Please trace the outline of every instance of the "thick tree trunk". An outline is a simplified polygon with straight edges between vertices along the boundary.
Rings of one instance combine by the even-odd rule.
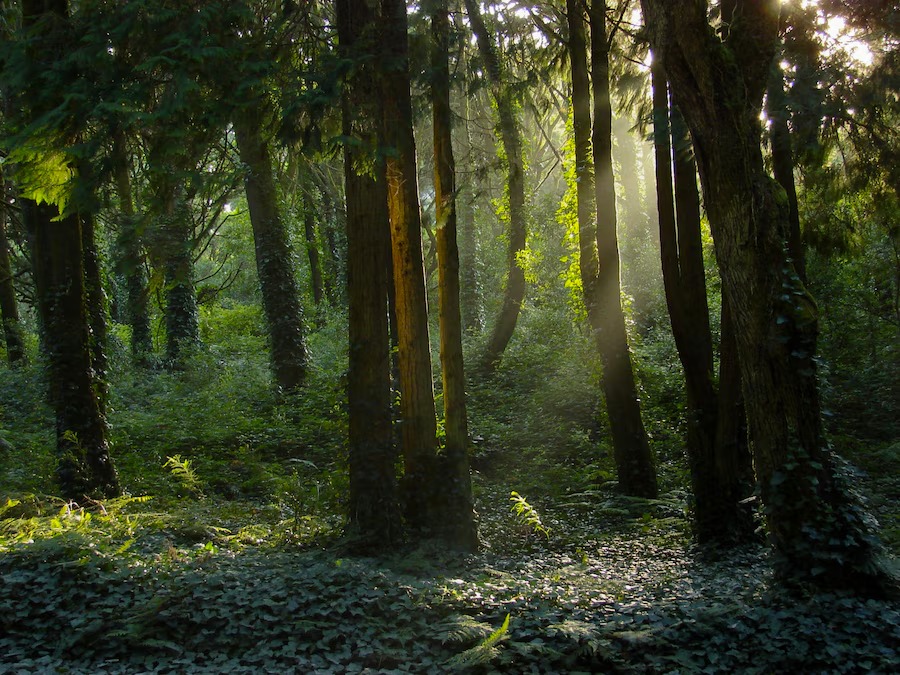
[[[347,223],[347,284],[349,299],[349,357],[348,380],[350,493],[348,532],[362,550],[391,548],[400,541],[401,531],[395,472],[396,455],[392,437],[389,338],[387,307],[390,261],[380,241],[389,227],[383,159],[378,155],[374,156],[376,178],[367,173],[357,173],[357,167],[373,158],[364,148],[375,148],[382,124],[381,97],[372,63],[377,47],[374,17],[366,0],[336,0],[337,22],[340,55],[356,64],[345,83],[342,100],[343,133],[346,137],[361,140],[360,144],[344,144]]]
[[[193,276],[193,251],[189,217],[180,189],[169,185],[163,204],[163,213],[159,219],[157,236],[161,245],[161,263],[163,267],[165,292],[166,359],[170,367],[179,368],[184,365],[185,351],[189,351],[199,343],[199,323],[196,293]]]
[[[464,0],[471,27],[476,39],[479,51],[486,67],[486,75],[497,107],[498,125],[507,165],[507,195],[509,202],[509,243],[507,255],[507,277],[502,306],[493,328],[479,366],[480,371],[490,373],[495,369],[514,331],[525,294],[525,279],[524,270],[519,264],[518,260],[526,245],[525,192],[525,176],[521,132],[515,111],[516,105],[514,95],[505,79],[500,59],[482,17],[478,0]]]
[[[56,416],[57,477],[62,497],[79,500],[83,497],[111,497],[120,494],[117,476],[109,451],[105,413],[91,348],[91,329],[87,306],[82,249],[82,223],[78,215],[70,215],[55,223],[57,208],[23,199],[23,211],[32,241],[33,271],[47,362],[49,397]]]
[[[446,482],[442,485],[444,518],[448,526],[444,536],[451,544],[468,551],[477,550],[478,540],[474,517],[468,457],[468,434],[465,392],[465,380],[462,345],[462,323],[460,303],[460,266],[457,234],[455,161],[452,149],[450,93],[449,48],[450,27],[447,0],[432,0],[429,4],[432,24],[432,70],[431,89],[433,112],[434,152],[434,175],[436,214],[436,240],[439,286],[440,354],[442,369],[445,434],[445,448],[439,459],[442,478]]]
[[[731,544],[744,538],[751,524],[742,505],[737,474],[721,465],[717,440],[719,401],[713,378],[713,353],[702,251],[700,209],[696,172],[686,128],[676,107],[670,103],[661,60],[656,58],[651,69],[654,115],[654,142],[657,153],[657,187],[661,257],[664,283],[674,339],[685,374],[687,409],[687,451],[693,488],[695,528],[700,543]]]
[[[259,127],[266,114],[259,101],[251,101],[233,117],[233,125],[241,160],[249,168],[244,181],[254,238],[257,270],[270,341],[270,355],[274,376],[279,387],[286,392],[294,391],[303,384],[307,369],[307,354],[304,340],[303,317],[287,233],[280,209],[269,150]]]
[[[149,293],[144,265],[142,237],[134,208],[129,162],[124,134],[117,132],[113,139],[113,173],[119,200],[121,219],[117,241],[118,259],[116,266],[118,273],[125,277],[126,295],[126,318],[132,330],[131,341],[131,352],[133,360],[140,365],[146,363],[153,350],[148,300]]]
[[[9,246],[6,228],[8,219],[9,203],[9,193],[8,186],[0,172],[0,316],[2,316],[3,328],[8,362],[10,366],[24,365],[27,359],[19,315],[9,251]]]
[[[426,302],[421,235],[407,50],[407,26],[406,3],[399,0],[382,0],[381,39],[383,58],[382,82],[384,117],[383,140],[386,151],[386,168],[391,234],[400,380],[401,437],[404,460],[404,495],[406,519],[412,530],[423,533],[438,526],[439,511],[435,502],[436,450],[436,424]]]
[[[780,5],[776,0],[759,3],[743,3],[722,40],[707,22],[704,3],[676,4],[655,0],[641,1],[652,47],[662,57],[670,82],[692,134],[727,305],[734,321],[750,440],[770,536],[775,549],[778,572],[820,588],[851,588],[874,593],[885,592],[888,580],[875,560],[875,547],[859,506],[852,498],[823,434],[814,357],[817,332],[816,306],[799,279],[787,255],[787,206],[764,169],[760,140],[759,113],[777,37]]]
[[[605,2],[594,1],[590,12],[591,30],[592,90],[594,99],[593,154],[596,177],[596,259],[585,258],[582,245],[582,273],[597,274],[590,287],[585,285],[586,306],[603,365],[602,384],[605,396],[621,490],[626,494],[644,497],[655,497],[657,493],[656,474],[646,432],[642,421],[628,345],[621,299],[616,221],[615,183],[613,174],[611,133],[612,115],[609,87],[609,66],[605,11]]]
[[[88,312],[92,366],[95,372],[96,392],[100,399],[103,410],[108,402],[108,360],[106,355],[108,334],[107,299],[103,286],[100,256],[96,246],[94,220],[91,215],[81,216],[82,253],[85,284],[85,300]]]

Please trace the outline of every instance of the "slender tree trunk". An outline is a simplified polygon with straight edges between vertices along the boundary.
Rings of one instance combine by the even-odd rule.
[[[163,212],[158,222],[158,238],[161,245],[161,263],[163,267],[165,287],[166,358],[170,367],[180,368],[184,365],[185,350],[189,350],[199,343],[199,323],[196,293],[193,276],[192,239],[187,205],[183,201],[181,189],[169,184],[164,193],[165,197],[162,203]]]
[[[445,432],[445,447],[440,459],[440,473],[445,483],[442,487],[446,501],[443,507],[447,526],[446,539],[455,546],[471,551],[477,549],[478,539],[474,517],[468,457],[468,435],[465,394],[465,380],[462,345],[462,323],[460,303],[460,264],[457,243],[456,190],[455,162],[452,150],[450,92],[449,49],[450,26],[447,0],[432,0],[429,6],[432,25],[432,71],[431,90],[433,111],[434,155],[435,166],[434,175],[436,214],[436,239],[439,285],[440,350],[442,371]]]
[[[609,90],[609,66],[605,11],[605,3],[594,0],[590,12],[591,34],[592,89],[594,101],[594,118],[592,139],[594,164],[596,173],[596,228],[597,262],[581,257],[582,274],[587,264],[589,273],[597,275],[588,301],[586,285],[586,304],[603,366],[602,384],[609,416],[620,487],[626,494],[645,497],[655,497],[657,493],[656,474],[646,432],[642,421],[628,345],[621,299],[616,221],[616,203],[611,146],[612,111]]]
[[[779,64],[773,60],[767,90],[767,112],[770,122],[770,137],[773,173],[776,180],[786,192],[788,206],[788,230],[787,241],[791,259],[802,282],[806,283],[805,258],[801,235],[798,200],[794,175],[794,162],[791,137],[788,123],[789,115],[784,88],[784,78]]]
[[[18,304],[15,291],[6,227],[8,219],[10,192],[0,170],[0,315],[2,319],[8,362],[11,367],[27,363],[27,358],[18,310]]]
[[[460,247],[460,297],[465,331],[480,333],[484,327],[479,268],[479,246],[476,234],[474,187],[471,180],[474,174],[471,158],[472,151],[468,115],[469,96],[464,96],[465,109],[462,134],[457,134],[457,139],[461,139],[463,163],[468,181],[464,184],[457,183],[457,213],[461,240]]]
[[[395,469],[396,454],[392,437],[389,338],[387,307],[390,261],[381,242],[389,227],[383,157],[373,152],[377,179],[367,173],[358,173],[356,167],[373,157],[364,150],[376,146],[382,124],[381,97],[372,63],[377,50],[374,16],[367,0],[336,0],[338,38],[341,57],[354,62],[355,66],[344,84],[342,103],[343,134],[362,142],[344,145],[344,161],[347,219],[347,284],[349,299],[349,357],[348,380],[350,491],[349,534],[359,542],[359,548],[385,549],[397,544],[401,536]]]
[[[95,390],[101,401],[101,406],[105,410],[108,399],[108,360],[106,356],[108,332],[107,298],[103,286],[100,256],[96,246],[94,220],[92,215],[83,215],[81,219],[81,226],[83,265],[85,281],[85,301],[87,306],[90,331],[90,345],[93,368],[95,372]]]
[[[860,505],[854,501],[823,435],[814,358],[817,334],[816,305],[800,281],[786,252],[787,210],[763,167],[759,113],[778,34],[780,2],[741,3],[739,20],[731,20],[728,35],[720,38],[708,23],[704,3],[667,3],[660,0],[641,0],[653,51],[662,56],[671,86],[691,130],[726,300],[734,322],[751,446],[779,574],[822,588],[850,588],[876,594],[897,589],[877,562],[874,536],[867,529]]]
[[[310,185],[304,197],[304,230],[307,253],[310,265],[310,273],[314,304],[319,309],[324,301],[324,289],[322,268],[316,233],[316,212],[312,186]]]
[[[249,169],[244,181],[255,245],[257,270],[269,334],[272,369],[278,386],[286,392],[294,391],[303,384],[307,370],[307,354],[304,338],[303,317],[287,234],[280,209],[269,150],[260,128],[265,112],[260,101],[254,100],[234,116],[233,125],[241,160]]]
[[[149,293],[144,265],[142,239],[138,219],[135,215],[128,154],[124,134],[120,130],[113,136],[113,173],[118,194],[121,217],[117,247],[119,256],[117,271],[125,278],[126,294],[126,319],[131,327],[131,352],[133,360],[140,365],[146,363],[153,350],[148,298]]]
[[[507,166],[507,194],[509,201],[509,243],[507,257],[508,272],[502,307],[493,328],[480,364],[480,370],[490,373],[495,369],[514,331],[525,294],[525,279],[524,270],[519,264],[518,260],[526,245],[525,192],[525,176],[521,132],[517,118],[515,97],[505,78],[499,55],[483,21],[478,0],[465,0],[466,9],[479,51],[486,67],[486,73],[497,108],[500,134]]]
[[[438,526],[439,511],[435,502],[436,450],[436,427],[422,249],[407,51],[407,26],[406,3],[399,0],[382,0],[381,33],[383,59],[382,82],[384,117],[383,138],[386,151],[386,167],[391,234],[400,378],[401,435],[404,460],[404,493],[406,520],[412,530],[424,533]]]

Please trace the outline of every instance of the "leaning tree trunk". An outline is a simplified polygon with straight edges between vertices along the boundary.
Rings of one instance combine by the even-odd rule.
[[[740,503],[742,498],[738,476],[719,456],[722,451],[733,452],[732,444],[717,445],[719,401],[713,377],[713,353],[702,250],[701,219],[696,170],[685,125],[676,107],[671,104],[661,61],[657,57],[651,68],[653,97],[659,226],[663,279],[673,334],[684,372],[687,404],[687,450],[694,500],[694,520],[697,537],[701,543],[731,544],[746,538],[752,524]]]
[[[241,160],[248,169],[245,179],[245,188],[254,238],[257,270],[270,341],[270,358],[275,379],[279,387],[286,392],[295,391],[303,384],[307,370],[307,355],[304,337],[302,308],[299,299],[299,290],[294,273],[288,237],[280,209],[269,150],[260,126],[265,116],[264,105],[255,97],[234,115],[233,125]]]
[[[621,298],[616,221],[616,199],[612,160],[612,113],[609,89],[609,61],[605,11],[605,2],[594,1],[590,11],[592,79],[594,114],[592,139],[594,164],[596,173],[596,259],[584,256],[586,246],[582,244],[581,273],[594,277],[585,287],[586,307],[603,366],[602,383],[613,440],[614,454],[619,476],[620,488],[625,494],[644,497],[655,497],[657,493],[656,474],[646,432],[642,420],[628,344]]]
[[[6,227],[8,219],[9,206],[7,185],[0,170],[0,315],[2,319],[8,362],[11,367],[26,363],[27,359],[18,310],[18,304],[15,291]]]
[[[391,234],[400,380],[401,435],[404,461],[404,503],[407,523],[412,530],[422,533],[439,528],[441,514],[436,501],[436,425],[419,211],[414,138],[407,51],[407,5],[399,0],[381,0],[382,80],[384,123],[383,129]]]
[[[440,352],[442,369],[445,433],[445,447],[441,457],[442,491],[445,501],[442,508],[447,526],[446,539],[456,547],[471,551],[477,549],[478,539],[474,517],[468,457],[468,433],[465,394],[465,381],[462,342],[462,322],[460,302],[460,264],[457,240],[456,191],[455,163],[452,148],[451,124],[449,53],[450,26],[447,0],[431,0],[429,7],[432,25],[432,71],[431,88],[434,138],[436,234],[439,286]]]
[[[466,9],[479,51],[486,67],[486,74],[497,109],[499,130],[504,151],[507,168],[507,194],[509,201],[509,242],[506,262],[508,271],[502,306],[493,328],[479,366],[480,370],[490,373],[495,369],[514,331],[525,294],[525,277],[524,270],[519,263],[519,257],[526,247],[525,192],[525,176],[521,132],[515,111],[516,105],[515,97],[505,77],[497,51],[484,23],[478,0],[465,0]]]
[[[390,261],[381,243],[389,224],[383,159],[376,153],[368,154],[367,148],[374,151],[382,123],[381,100],[372,59],[377,50],[375,20],[367,0],[336,0],[339,53],[355,65],[344,84],[342,100],[342,124],[345,137],[360,140],[344,145],[344,166],[346,190],[347,244],[347,285],[349,300],[349,356],[348,379],[350,490],[348,531],[361,549],[385,549],[397,544],[401,538],[391,418],[390,352],[387,307]],[[374,158],[375,175],[358,171],[358,167]]]
[[[824,436],[814,360],[817,332],[816,305],[801,282],[787,254],[787,205],[763,167],[759,113],[778,34],[780,3],[775,0],[755,3],[741,2],[731,17],[729,32],[721,39],[708,23],[704,3],[670,3],[659,0],[641,0],[652,48],[663,60],[672,89],[691,130],[726,301],[734,321],[750,439],[763,505],[780,575],[822,588],[847,588],[882,594],[891,584],[876,560],[876,546],[863,517],[862,507],[853,499]]]

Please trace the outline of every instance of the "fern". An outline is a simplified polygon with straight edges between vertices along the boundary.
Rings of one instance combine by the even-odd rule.
[[[542,534],[549,539],[550,533],[550,529],[543,524],[539,514],[532,505],[527,502],[527,500],[516,491],[512,491],[510,499],[513,503],[511,510],[514,511],[522,526],[527,532],[532,533]]]
[[[496,645],[507,638],[511,614],[507,614],[501,626],[493,632],[479,644],[465,651],[450,658],[445,665],[452,670],[465,670],[488,663],[499,654]]]
[[[193,467],[191,459],[183,459],[180,455],[168,456],[163,466],[168,469],[174,478],[183,486],[196,494],[200,493],[199,479]]]

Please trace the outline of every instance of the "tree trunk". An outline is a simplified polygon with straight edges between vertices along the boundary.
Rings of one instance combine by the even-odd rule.
[[[465,331],[480,333],[484,327],[479,268],[479,244],[476,234],[474,186],[471,181],[474,174],[474,168],[471,161],[471,141],[468,121],[468,110],[469,96],[464,99],[465,109],[462,134],[457,134],[457,139],[461,138],[464,170],[470,180],[463,185],[457,181],[456,204],[461,242],[460,247],[460,297]]]
[[[384,118],[383,129],[391,235],[400,378],[401,437],[404,460],[404,495],[406,520],[412,530],[424,533],[437,527],[439,511],[435,502],[436,450],[436,424],[427,315],[413,129],[407,50],[407,26],[406,3],[399,0],[381,0],[382,83]]]
[[[751,524],[745,516],[747,512],[739,503],[741,499],[737,473],[720,465],[717,432],[719,401],[713,378],[713,351],[708,309],[702,250],[700,210],[696,171],[686,127],[676,107],[670,102],[661,60],[656,58],[651,68],[654,115],[654,142],[657,153],[657,187],[661,257],[665,290],[673,334],[685,375],[687,407],[687,450],[693,490],[695,532],[700,543],[730,544],[745,538]]]
[[[158,222],[158,236],[161,247],[161,261],[164,273],[165,291],[166,358],[170,367],[179,368],[184,365],[185,352],[199,343],[199,324],[196,294],[193,277],[193,258],[188,207],[183,201],[180,188],[170,185],[164,193],[163,212]]]
[[[780,4],[775,0],[759,3],[742,2],[730,25],[729,33],[721,39],[708,23],[704,3],[668,3],[661,0],[642,0],[650,41],[663,60],[671,86],[691,130],[725,295],[734,322],[751,447],[779,574],[821,588],[850,588],[875,594],[889,589],[888,578],[876,562],[873,536],[867,530],[860,505],[854,501],[823,434],[814,357],[817,332],[816,305],[800,281],[786,251],[788,207],[763,167],[759,113],[778,34]]]
[[[479,51],[486,67],[486,74],[497,109],[499,121],[499,129],[507,167],[507,194],[509,201],[509,243],[507,257],[508,272],[502,306],[493,328],[479,367],[483,372],[490,373],[495,369],[514,331],[525,294],[525,279],[524,270],[519,264],[518,260],[526,245],[525,196],[525,176],[521,133],[515,110],[516,106],[514,94],[506,81],[498,54],[485,25],[480,10],[478,0],[465,0],[466,9]]]
[[[108,402],[108,361],[106,353],[108,332],[107,327],[107,300],[102,281],[102,274],[100,258],[95,239],[94,218],[90,215],[83,215],[81,219],[82,249],[85,284],[85,300],[88,312],[92,366],[95,372],[95,389],[104,411]]]
[[[621,299],[616,221],[616,201],[613,171],[611,134],[612,114],[609,90],[609,66],[605,11],[605,2],[594,1],[590,13],[591,31],[592,90],[594,99],[593,154],[596,177],[596,258],[583,256],[586,245],[582,245],[582,274],[596,275],[590,284],[585,284],[585,296],[589,319],[599,350],[603,367],[602,382],[613,439],[614,453],[619,475],[620,488],[625,494],[644,497],[655,497],[657,493],[656,474],[646,432],[642,421],[628,345]]]
[[[436,214],[436,239],[439,285],[440,352],[442,371],[445,433],[445,447],[439,461],[442,481],[444,520],[448,527],[444,537],[452,544],[467,551],[477,550],[478,538],[474,518],[468,455],[468,433],[465,394],[465,380],[462,345],[462,323],[460,303],[460,264],[457,243],[456,192],[455,162],[452,150],[450,92],[449,49],[450,27],[447,0],[432,0],[429,6],[432,25],[432,68],[431,91],[433,111],[434,151],[434,175]]]
[[[249,169],[245,177],[245,189],[254,237],[257,269],[270,341],[270,355],[273,372],[278,386],[285,392],[295,391],[303,384],[307,370],[307,354],[304,340],[303,317],[287,233],[281,213],[273,174],[271,157],[260,127],[265,115],[262,103],[255,99],[234,115],[233,125],[241,160]]]
[[[798,200],[794,175],[794,162],[791,135],[788,123],[790,115],[784,90],[784,78],[779,63],[773,60],[767,90],[767,114],[770,121],[770,139],[773,175],[785,191],[788,204],[788,231],[787,242],[791,260],[801,281],[806,282],[805,259],[801,235]]]
[[[349,357],[348,380],[350,492],[348,532],[361,549],[385,549],[397,544],[401,537],[395,470],[396,455],[392,437],[389,338],[387,307],[390,261],[381,243],[383,232],[389,229],[383,160],[380,155],[365,150],[376,145],[382,123],[381,100],[373,66],[373,56],[378,52],[375,19],[366,0],[336,0],[337,24],[340,55],[356,64],[344,84],[342,103],[343,135],[362,142],[344,144],[344,167],[346,186],[347,245],[347,286],[349,298]],[[368,173],[357,171],[357,167],[374,158],[377,179]]]
[[[23,213],[30,233],[38,310],[44,335],[50,401],[56,417],[57,477],[62,497],[79,500],[83,497],[113,497],[120,493],[117,476],[109,451],[105,413],[91,348],[91,332],[86,296],[82,249],[82,223],[78,215],[69,215],[58,222],[53,221],[59,213],[55,207],[23,200]]]
[[[316,215],[315,202],[311,185],[309,185],[304,200],[304,230],[307,253],[310,265],[310,273],[313,297],[316,308],[320,308],[324,300],[324,289],[322,269],[315,227]]]
[[[9,246],[6,229],[9,209],[9,189],[0,170],[0,315],[2,319],[8,362],[11,367],[27,364],[27,359],[22,331],[19,316],[9,251]]]
[[[133,360],[139,364],[145,364],[152,353],[153,348],[148,301],[149,295],[142,248],[142,236],[134,208],[129,162],[124,134],[119,130],[113,137],[113,173],[118,194],[121,219],[117,241],[118,259],[116,268],[119,274],[125,277],[126,295],[126,319],[131,327],[131,352]]]

